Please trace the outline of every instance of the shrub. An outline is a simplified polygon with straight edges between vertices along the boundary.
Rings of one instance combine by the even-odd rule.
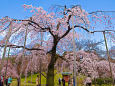
[[[93,80],[93,84],[99,84],[97,85],[107,84],[111,84],[112,83],[112,79],[110,78],[95,78],[97,79]]]

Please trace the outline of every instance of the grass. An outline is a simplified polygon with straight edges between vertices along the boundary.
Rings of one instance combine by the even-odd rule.
[[[36,86],[36,80],[37,74],[33,74],[35,75],[32,75],[32,84],[31,81],[31,76],[27,77],[27,81],[25,83],[25,78],[22,78],[21,81],[21,86]],[[59,86],[58,81],[59,78],[63,78],[62,77],[61,73],[57,74],[55,76],[55,86]],[[83,86],[83,78],[85,77],[81,76],[83,77],[79,77],[78,76],[77,80],[79,83],[78,82],[79,86]],[[46,78],[42,76],[41,80],[41,84],[44,86],[45,86],[46,82]],[[11,86],[16,86],[17,84],[17,80],[15,79],[13,79]],[[68,83],[66,83],[66,86],[68,86]],[[79,81],[78,79],[79,78]]]
[[[33,76],[32,74],[32,83],[31,80],[31,76],[27,77],[27,79],[25,83],[25,78],[22,78],[21,81],[21,86],[36,86],[36,79],[38,74],[34,74]],[[62,77],[61,73],[58,74],[58,72],[57,74],[55,70],[55,86],[59,86],[58,83],[59,76],[61,79]],[[46,78],[43,76],[41,76],[41,84],[45,86],[46,82]],[[17,84],[17,80],[15,79],[14,78],[11,84],[11,86],[16,86]],[[45,73],[42,74],[47,75]],[[67,82],[66,85],[67,86]]]
[[[22,78],[21,81],[21,86],[36,86],[36,78],[38,74],[33,74],[32,77],[32,83],[31,80],[31,76],[27,77],[27,79],[25,83],[25,78]],[[85,76],[80,75],[78,76],[77,77],[77,85],[80,86],[84,86],[83,82],[84,83]],[[62,78],[62,74],[60,73],[56,73],[56,70],[55,72],[55,86],[59,86],[58,81],[59,78]],[[41,82],[42,86],[45,86],[46,83],[46,79],[43,75],[41,78]],[[14,80],[12,81],[11,86],[17,86],[17,80],[16,79],[12,79]],[[113,86],[111,85],[100,85],[103,86]],[[67,86],[68,86],[67,82],[66,85]],[[46,74],[44,73],[43,73],[44,75]],[[98,85],[97,85],[95,86],[100,86]],[[94,86],[93,84],[92,86]]]

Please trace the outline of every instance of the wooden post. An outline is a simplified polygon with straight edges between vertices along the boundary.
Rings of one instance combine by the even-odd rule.
[[[40,56],[40,86],[41,86],[41,75],[42,71],[41,70],[41,65],[42,67],[41,63],[42,61]],[[41,47],[43,43],[43,33],[41,31]]]
[[[4,64],[5,53],[6,55],[7,44],[9,41],[10,35],[11,37],[12,26],[12,22],[11,20],[9,27],[8,35],[6,37],[5,45],[3,55],[1,60],[0,73],[1,76],[1,72]],[[4,82],[3,85],[4,86]]]
[[[21,69],[19,79],[20,79],[19,86],[21,86],[21,78],[23,70],[22,71],[23,67],[24,61],[23,62],[25,55],[25,49],[27,37],[27,33],[28,27],[27,25],[25,34],[24,47],[23,51],[22,60],[21,68],[20,71]]]
[[[33,76],[32,68],[31,70],[31,85],[32,83],[32,74]],[[33,65],[32,62],[33,54],[30,58],[31,62],[31,65]]]
[[[6,78],[7,72],[8,62],[10,51],[10,46],[8,52],[7,64],[6,65],[5,76],[4,81]]]
[[[76,82],[77,84],[76,77],[76,58],[75,45],[75,39],[74,35],[75,33],[74,29],[73,16],[72,17],[72,23],[73,35],[73,50],[74,62],[73,77],[74,85],[75,86],[77,86]]]
[[[40,86],[41,86],[41,56],[40,58]]]
[[[104,38],[106,49],[108,59],[110,71],[111,75],[112,81],[113,86],[114,86],[114,80],[112,72],[112,69],[110,61],[110,57],[108,47],[106,38],[105,33],[105,31],[103,31]]]
[[[1,75],[1,72],[3,65],[4,60],[6,52],[7,44],[9,41],[10,35],[11,37],[12,26],[12,22],[11,20],[9,27],[8,35],[6,37],[5,45],[4,50],[1,61],[0,72]]]

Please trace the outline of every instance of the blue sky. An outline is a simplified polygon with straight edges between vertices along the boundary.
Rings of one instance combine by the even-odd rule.
[[[29,17],[29,13],[27,11],[25,12],[22,6],[24,4],[31,4],[35,6],[40,6],[44,8],[46,10],[50,9],[48,8],[54,5],[65,5],[70,6],[78,4],[82,6],[82,8],[86,9],[85,10],[89,12],[99,10],[115,10],[115,0],[0,0],[0,18],[5,16],[9,16],[13,18],[17,18],[21,19]]]
[[[32,15],[27,11],[24,10],[23,5],[24,4],[32,5],[31,4],[34,6],[40,6],[44,8],[46,10],[48,10],[51,6],[58,5],[67,5],[68,7],[73,5],[77,5],[78,4],[82,6],[82,8],[89,12],[100,10],[105,10],[110,11],[114,10],[115,12],[115,0],[0,0],[0,18],[5,17],[3,16],[8,16],[12,18],[22,19],[27,18]],[[104,38],[103,37],[101,34],[100,37],[96,36],[93,38],[96,39],[98,38],[99,40]]]

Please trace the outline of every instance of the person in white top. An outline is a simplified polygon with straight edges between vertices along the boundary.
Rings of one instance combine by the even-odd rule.
[[[86,82],[86,86],[91,86],[92,85],[92,81],[90,76],[89,74],[85,81]]]

